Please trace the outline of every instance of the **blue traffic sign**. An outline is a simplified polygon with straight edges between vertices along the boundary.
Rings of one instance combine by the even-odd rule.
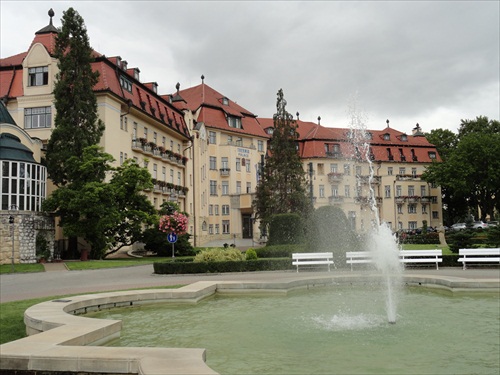
[[[167,239],[169,243],[175,243],[177,241],[178,237],[176,233],[172,232],[167,235]]]

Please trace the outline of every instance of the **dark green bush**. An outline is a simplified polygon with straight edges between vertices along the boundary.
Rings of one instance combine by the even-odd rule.
[[[259,259],[264,258],[291,258],[293,252],[294,253],[307,252],[305,244],[297,244],[295,245],[277,245],[261,247],[254,249],[256,252]]]
[[[404,243],[409,244],[440,244],[439,237],[439,233],[435,232],[431,233],[430,233],[415,235],[409,235],[404,239]]]
[[[497,226],[493,227],[488,228],[487,239],[486,241],[488,246],[495,247],[500,247],[500,226]]]
[[[284,270],[293,269],[291,259],[279,258],[277,259],[260,259],[244,261],[201,262],[193,263],[179,262],[157,262],[153,264],[155,274],[185,274],[208,273],[241,272],[261,271]]]
[[[278,214],[272,216],[269,227],[269,238],[268,243],[269,245],[290,244],[297,244],[304,243],[304,224],[301,216],[294,213],[288,214]]]
[[[172,257],[172,244],[168,242],[166,233],[160,231],[156,226],[152,228],[149,228],[144,231],[141,239],[145,244],[145,249],[153,252],[157,254],[157,256],[168,257]],[[178,240],[174,245],[175,256],[192,256],[196,255],[194,249],[189,241],[190,235],[185,233],[184,235],[178,236]]]
[[[308,249],[307,252],[333,252],[335,264],[345,264],[345,253],[348,251],[359,251],[361,248],[361,244],[356,232],[352,229],[349,221],[341,208],[333,206],[326,206],[316,209],[312,215],[308,229],[307,244]]]
[[[455,233],[448,234],[446,238],[449,248],[452,253],[458,254],[460,248],[473,248],[478,246],[473,246],[475,243],[474,236],[475,238],[475,232],[472,230],[462,230]]]

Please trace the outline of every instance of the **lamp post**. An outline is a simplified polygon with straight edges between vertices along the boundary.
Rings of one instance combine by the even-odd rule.
[[[16,205],[10,205],[8,210],[9,214],[9,224],[11,224],[11,230],[12,244],[12,248],[11,267],[13,273],[14,271],[14,256],[15,252],[14,235],[15,218],[14,216],[18,210],[18,206]]]

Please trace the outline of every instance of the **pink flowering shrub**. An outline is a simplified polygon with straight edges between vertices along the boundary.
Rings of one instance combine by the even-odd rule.
[[[171,215],[165,215],[160,218],[159,230],[163,232],[168,233],[174,232],[178,235],[182,235],[187,232],[188,222],[188,217],[185,215],[177,211],[176,211]]]

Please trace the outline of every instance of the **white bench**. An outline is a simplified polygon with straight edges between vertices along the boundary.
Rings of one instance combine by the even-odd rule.
[[[463,268],[465,271],[467,262],[475,262],[473,263],[482,262],[489,262],[500,263],[500,248],[480,248],[476,249],[459,249],[459,257],[458,261],[463,263]]]
[[[353,264],[361,264],[372,263],[373,261],[372,255],[371,252],[367,251],[357,251],[353,252],[346,252],[346,263],[351,265],[351,271],[353,271]]]
[[[436,249],[434,250],[402,250],[399,252],[400,262],[404,264],[411,263],[435,263],[437,271],[439,269],[438,266],[439,263],[442,262],[442,249]]]
[[[442,250],[437,249],[435,250],[403,250],[399,251],[400,262],[404,264],[411,263],[436,263],[436,269],[438,269],[438,263],[442,262]],[[361,251],[359,252],[346,252],[346,263],[351,265],[351,272],[353,268],[353,264],[369,263],[373,263],[373,257],[371,251]]]
[[[328,265],[328,270],[330,273],[330,265],[333,264],[335,268],[335,264],[333,258],[333,252],[327,252],[323,253],[292,253],[292,265],[296,265],[298,273],[299,269],[299,265]]]

